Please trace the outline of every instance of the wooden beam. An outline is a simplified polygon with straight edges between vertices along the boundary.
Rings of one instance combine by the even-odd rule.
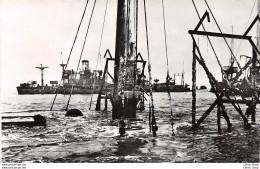
[[[202,116],[197,122],[197,125],[200,125],[204,120],[210,113],[214,108],[221,100],[224,95],[222,94],[223,95],[219,95],[221,96],[217,98],[214,102]]]
[[[208,22],[210,22],[210,19],[208,11],[206,11],[200,20],[198,24],[194,30],[197,31],[199,28],[203,23],[203,22],[207,16]]]
[[[111,74],[107,71],[106,73],[108,74],[110,78],[114,81],[114,79]]]
[[[242,100],[228,99],[223,99],[222,102],[225,103],[235,103],[244,104],[248,104],[252,102],[251,100]],[[260,104],[260,100],[259,101],[258,99],[257,104]]]
[[[219,133],[221,133],[221,117],[220,108],[220,104],[218,104],[217,118],[218,134]]]
[[[188,33],[194,35],[202,35],[215,37],[230,38],[239,39],[243,39],[247,40],[251,39],[251,36],[236,35],[234,34],[218,33],[214,32],[200,31],[189,30]]]
[[[195,49],[195,44],[193,41],[193,55],[192,70],[192,125],[195,126],[196,120],[196,56],[195,52],[196,48]]]
[[[246,36],[250,31],[257,21],[258,19],[260,22],[260,19],[259,14],[258,14],[253,21],[246,31],[243,36]]]
[[[242,110],[237,107],[234,102],[230,102],[233,106],[237,111],[242,118],[244,122],[244,128],[247,129],[251,127],[251,126],[248,122],[248,120],[243,113]],[[231,101],[231,99],[229,95],[226,95],[226,98],[230,101]]]

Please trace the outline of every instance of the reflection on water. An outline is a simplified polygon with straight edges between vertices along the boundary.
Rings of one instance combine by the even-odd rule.
[[[90,96],[82,95],[72,95],[70,108],[76,108],[82,110],[84,117],[65,117],[65,111],[60,111],[65,108],[68,96],[58,95],[56,103],[54,107],[55,111],[49,111],[54,95],[13,95],[2,97],[1,104],[2,112],[6,113],[16,114],[14,112],[21,114],[43,114],[47,119],[47,126],[30,128],[26,127],[6,127],[2,129],[2,161],[5,162],[259,162],[259,107],[257,107],[256,125],[253,125],[251,130],[244,130],[241,118],[230,105],[226,106],[231,122],[233,125],[231,133],[227,133],[227,127],[223,117],[221,121],[222,125],[222,134],[217,134],[216,113],[215,109],[195,132],[191,127],[191,93],[172,93],[173,102],[174,124],[173,129],[176,136],[172,137],[172,127],[170,123],[170,110],[167,93],[154,93],[155,107],[155,114],[158,126],[158,137],[153,137],[149,131],[148,122],[148,108],[143,112],[138,112],[138,117],[144,121],[129,122],[125,137],[119,137],[117,122],[111,121],[111,111],[106,112],[102,111],[98,112],[94,111],[95,106],[95,102],[92,103],[92,110],[88,110],[89,106]],[[197,92],[197,118],[200,117],[215,99],[214,95],[208,92]],[[241,105],[242,110],[247,109]],[[96,94],[93,100],[96,101]],[[111,110],[111,104],[108,109]]]

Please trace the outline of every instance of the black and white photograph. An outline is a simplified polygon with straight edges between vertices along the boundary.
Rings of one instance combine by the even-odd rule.
[[[260,127],[260,0],[0,0],[0,82],[1,140],[0,160],[2,169],[59,168],[84,168],[93,167],[120,168],[124,167],[171,168],[226,168],[259,169],[260,157],[259,149]]]

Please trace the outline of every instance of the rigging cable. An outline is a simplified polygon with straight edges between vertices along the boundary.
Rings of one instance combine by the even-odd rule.
[[[64,70],[65,72],[68,65],[73,49],[78,35],[81,25],[82,22],[86,11],[86,9],[88,5],[89,0],[87,0],[84,10],[84,11],[81,18],[76,34],[71,48],[68,59],[67,60]],[[52,112],[52,109],[56,99],[58,93],[57,92],[61,84],[63,78],[63,74],[64,72],[62,73],[62,77],[61,79],[58,87],[55,92],[55,96],[51,107],[50,109]]]
[[[107,10],[108,0],[106,0],[106,4],[103,22],[101,36],[100,40],[99,45],[98,57],[96,65],[96,71],[98,66],[98,62],[100,59],[100,66],[101,64],[101,56],[100,52],[102,44],[103,37],[103,33],[104,29],[105,21]],[[92,92],[90,103],[89,108],[89,110],[91,110],[92,98],[93,98],[94,90],[94,89],[96,82],[95,77],[94,80]]]
[[[211,41],[208,35],[206,35],[209,43],[210,43],[210,45],[216,58],[221,69],[221,71],[225,76],[226,74],[223,70],[222,66],[219,60],[215,50]],[[195,4],[194,0],[192,0],[193,4],[199,19],[201,20],[201,18],[199,14],[198,10]],[[230,83],[227,78],[224,77],[224,78],[226,81],[228,85],[228,87],[231,87]],[[214,78],[213,84],[219,85],[218,84],[215,78],[211,75],[209,75],[213,78]],[[204,24],[202,23],[203,30],[206,32],[206,30]],[[242,98],[244,98],[243,94],[241,94]],[[213,90],[215,90],[213,85],[212,88],[213,86]],[[216,85],[215,87],[217,87]]]
[[[144,6],[145,20],[146,36],[147,47],[148,61],[148,66],[149,80],[150,96],[150,103],[151,105],[149,107],[149,117],[151,117],[152,114],[152,121],[151,123],[151,119],[149,119],[149,124],[150,128],[152,126],[153,133],[154,136],[156,136],[156,131],[154,131],[154,127],[156,130],[156,127],[158,131],[158,129],[156,125],[154,113],[153,95],[152,88],[152,84],[151,67],[150,58],[149,45],[148,32],[147,23],[146,8],[146,4],[145,0],[144,1]],[[155,128],[153,125],[153,121],[155,126]]]
[[[236,62],[238,67],[239,67],[240,71],[242,69],[234,54],[227,41],[225,37],[223,37],[224,40],[230,51],[232,55],[232,56]],[[211,10],[206,0],[204,0],[213,18],[221,34],[223,34],[223,33],[219,25],[218,24],[218,23],[215,18],[212,11]]]
[[[76,78],[78,69],[79,67],[82,56],[84,49],[88,33],[92,18],[93,14],[95,8],[96,0],[94,2],[94,3],[91,14],[90,19],[88,25],[88,26],[84,39],[84,41],[81,52],[78,64],[75,74],[75,78]],[[67,105],[65,110],[67,111],[68,109],[69,104],[71,97],[74,86],[72,86],[70,93],[69,99],[68,100]]]
[[[206,36],[211,47],[213,52],[220,67],[222,74],[226,75],[226,73],[225,73],[218,57],[211,41],[208,35],[206,35]],[[195,4],[194,0],[192,0],[193,4],[199,19],[201,20],[201,18],[199,14],[198,10]],[[224,78],[229,86],[230,86],[230,83],[228,79],[226,78]],[[204,24],[202,23],[203,30],[206,32],[206,30]]]
[[[255,9],[256,0],[255,0],[252,8],[247,22],[245,30],[246,30],[248,25],[253,12],[254,7]],[[238,55],[238,53],[242,44],[243,40],[241,39],[237,50],[236,55]]]
[[[217,55],[212,43],[208,35],[205,36],[207,37],[209,44],[210,42],[210,45],[214,54],[221,69],[221,72],[223,72],[223,68]],[[194,7],[199,18],[201,21],[201,18],[199,14],[198,10],[195,4],[194,0],[192,0]],[[206,31],[204,24],[202,23],[203,30]]]
[[[170,83],[169,68],[169,62],[168,55],[167,46],[166,31],[165,13],[164,8],[164,0],[162,0],[163,17],[164,28],[165,44],[166,55],[167,67],[167,75],[166,79],[167,89],[169,100],[171,112],[171,117],[170,121],[171,119],[172,131],[172,135],[174,135],[173,126],[173,119],[172,104],[172,100],[170,92]]]
[[[243,70],[240,65],[236,58],[236,57],[233,52],[228,43],[225,37],[223,37],[223,38],[231,53],[231,57],[233,57],[233,58],[236,62],[238,67],[239,67],[240,70]],[[223,33],[215,17],[214,16],[214,15],[208,4],[206,0],[204,0],[214,20],[221,34],[223,34]],[[227,83],[229,88],[231,87],[231,85],[228,79],[228,77],[225,78],[224,76],[224,80],[225,79]],[[241,93],[241,98],[242,96],[243,100],[245,99],[243,93]],[[239,103],[238,104],[239,106]]]

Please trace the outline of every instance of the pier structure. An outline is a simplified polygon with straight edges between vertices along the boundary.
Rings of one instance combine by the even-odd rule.
[[[222,115],[227,123],[228,131],[231,131],[231,125],[228,114],[224,104],[231,104],[238,113],[242,117],[244,124],[244,128],[247,129],[251,127],[248,118],[251,114],[251,120],[253,123],[255,122],[256,106],[260,103],[259,98],[259,88],[256,87],[257,79],[259,82],[260,63],[259,56],[260,52],[259,45],[259,39],[256,46],[251,37],[247,35],[256,23],[259,29],[259,7],[258,10],[258,14],[243,35],[223,33],[220,28],[206,1],[206,3],[210,12],[206,11],[202,17],[198,16],[200,20],[194,30],[189,30],[189,33],[191,36],[193,44],[193,48],[192,52],[193,56],[192,65],[192,123],[193,127],[197,127],[203,122],[217,105],[217,120],[218,132],[221,132],[221,125],[220,121]],[[207,76],[211,86],[212,90],[216,97],[216,99],[199,119],[196,119],[197,115],[196,114],[196,81],[197,63],[203,68]],[[201,36],[206,36],[209,43],[210,44],[220,66],[223,77],[223,82],[218,82],[207,66],[205,61],[203,57],[199,46],[195,39],[194,35]],[[210,40],[211,37],[218,38],[223,38],[228,46],[233,58],[237,65],[239,70],[235,71],[236,67],[230,66],[229,71],[225,70],[220,63],[213,46]],[[248,41],[251,46],[252,50],[252,55],[243,67],[240,65],[228,44],[225,38],[234,39],[240,39],[246,41]],[[245,90],[241,89],[237,90],[234,84],[238,82],[238,81],[241,76],[246,70],[250,70],[251,74],[250,83]],[[209,23],[210,21],[210,14],[218,27],[220,32],[210,32],[205,29],[203,23],[206,18]],[[244,104],[248,106],[246,112],[243,112],[239,104]],[[236,90],[236,95],[240,96],[238,100],[234,97],[234,90]],[[199,31],[199,27],[203,27],[203,31]],[[230,74],[234,74],[234,77],[228,75]],[[194,3],[195,9],[196,7]]]

